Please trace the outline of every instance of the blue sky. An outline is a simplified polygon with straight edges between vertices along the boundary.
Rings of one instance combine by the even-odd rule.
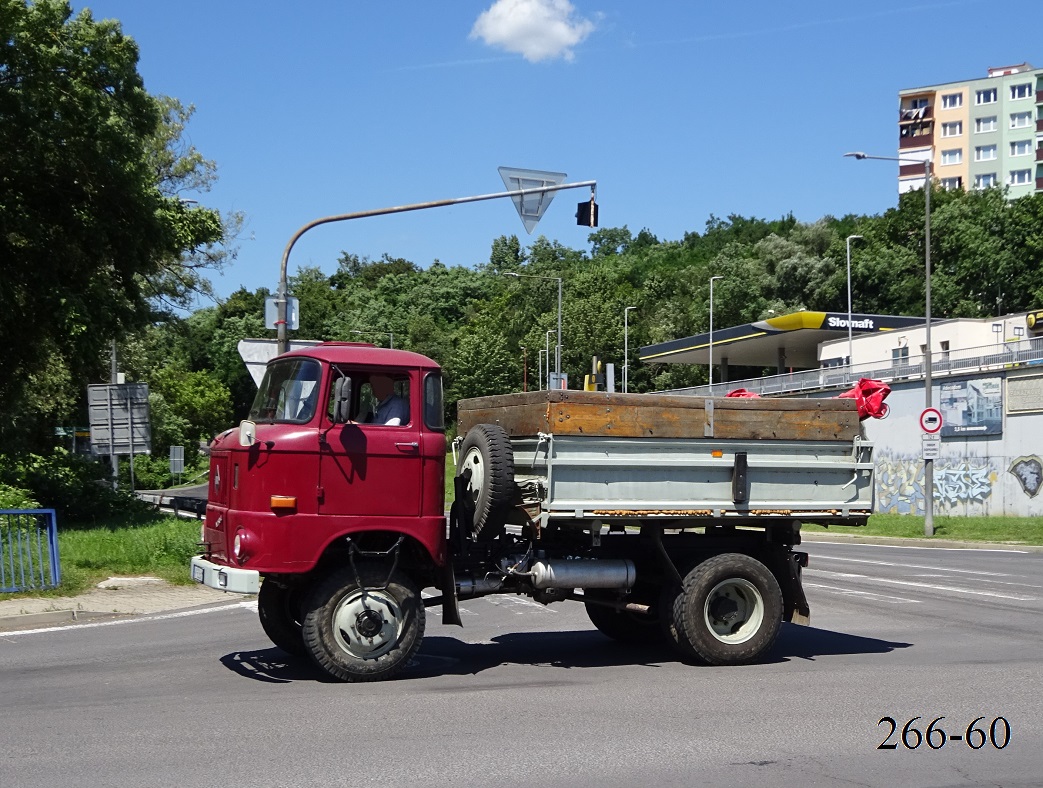
[[[602,226],[646,227],[661,240],[679,240],[687,231],[702,231],[710,214],[777,218],[790,212],[803,222],[829,215],[882,212],[897,203],[896,164],[843,159],[845,150],[896,156],[898,89],[982,77],[988,67],[1041,59],[1018,15],[986,0],[879,0],[873,2],[748,0],[742,3],[593,0],[483,0],[372,2],[313,0],[303,3],[233,0],[74,0],[74,8],[90,7],[96,18],[117,18],[141,48],[140,70],[150,93],[173,95],[197,108],[187,135],[199,150],[218,164],[220,181],[200,202],[222,210],[240,210],[248,217],[237,260],[213,281],[220,297],[242,286],[275,288],[283,249],[297,228],[319,216],[501,191],[499,165],[566,172],[570,181],[597,180]],[[310,264],[332,274],[341,250],[377,259],[385,252],[427,267],[435,258],[448,265],[472,265],[487,260],[493,238],[516,233],[526,245],[541,234],[572,248],[587,249],[587,230],[575,226],[575,203],[587,195],[580,190],[559,193],[533,235],[527,235],[510,201],[500,200],[328,225],[305,234],[290,256],[290,271]]]

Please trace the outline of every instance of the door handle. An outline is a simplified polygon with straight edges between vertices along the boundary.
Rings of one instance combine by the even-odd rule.
[[[417,442],[396,442],[395,445],[400,451],[405,452],[413,452],[417,451],[419,447]]]

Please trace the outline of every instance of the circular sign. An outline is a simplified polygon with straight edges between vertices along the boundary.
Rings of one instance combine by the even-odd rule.
[[[932,434],[938,433],[942,427],[942,415],[938,409],[931,407],[924,409],[920,415],[920,424],[921,428],[925,433]]]

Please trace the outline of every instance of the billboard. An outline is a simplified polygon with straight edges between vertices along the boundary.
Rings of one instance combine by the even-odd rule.
[[[990,378],[958,380],[941,384],[939,408],[943,416],[942,437],[970,437],[1002,434],[1002,417],[1003,411],[1002,380],[999,376]]]

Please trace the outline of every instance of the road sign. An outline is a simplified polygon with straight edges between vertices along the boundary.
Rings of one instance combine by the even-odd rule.
[[[922,437],[922,459],[927,460],[936,460],[941,458],[941,439],[939,435],[935,434],[924,434]]]
[[[548,186],[556,186],[564,182],[567,173],[499,167],[498,170],[508,191],[542,188]],[[527,232],[531,233],[549,206],[556,192],[542,192],[523,195],[513,195],[512,199]]]
[[[130,455],[151,452],[151,437],[149,416],[148,385],[143,383],[126,384],[101,384],[88,386],[88,406],[90,421],[90,433],[91,451],[93,455]]]
[[[920,425],[923,432],[933,435],[939,432],[942,428],[942,415],[938,409],[931,407],[924,409],[920,415]]]
[[[288,330],[299,330],[299,299],[295,297],[287,297],[286,317]],[[267,297],[265,301],[265,327],[268,329],[275,329],[278,325],[278,299],[275,297]]]

